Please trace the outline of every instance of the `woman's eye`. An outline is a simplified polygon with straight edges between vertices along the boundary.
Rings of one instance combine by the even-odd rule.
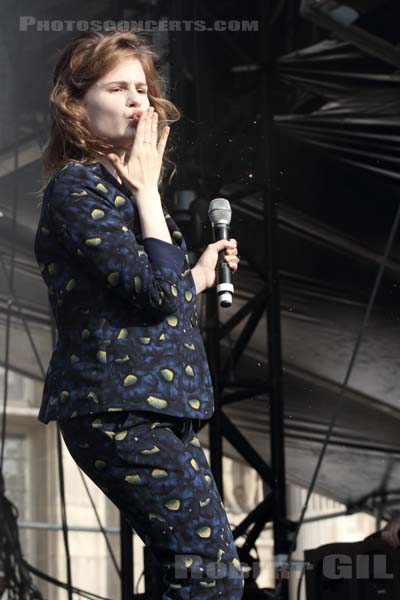
[[[118,91],[124,89],[120,87],[116,88],[114,88],[109,91],[113,92]],[[139,93],[146,94],[146,90],[145,90],[141,89],[143,90],[138,90]]]

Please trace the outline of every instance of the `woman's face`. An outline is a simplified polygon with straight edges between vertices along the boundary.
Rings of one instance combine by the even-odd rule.
[[[118,147],[129,147],[133,141],[137,124],[137,120],[131,118],[136,110],[146,111],[150,105],[147,93],[147,83],[143,68],[139,60],[132,59],[122,63],[101,78],[87,90],[86,94],[79,102],[86,112],[90,128],[93,133],[108,139]]]

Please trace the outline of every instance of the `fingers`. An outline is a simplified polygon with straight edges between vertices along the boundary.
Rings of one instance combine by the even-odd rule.
[[[237,241],[232,238],[229,240],[222,240],[226,243],[224,244],[225,252],[224,261],[228,264],[229,268],[235,273],[238,268],[238,264],[240,260],[237,249]]]
[[[240,261],[239,257],[236,256],[232,257],[226,256],[225,255],[224,260],[228,265],[231,270],[235,272],[237,270],[239,261]]]
[[[158,142],[157,150],[159,154],[161,158],[163,154],[165,149],[168,137],[170,131],[170,127],[169,126],[165,126],[160,137],[159,144]]]
[[[142,143],[144,138],[144,134],[146,118],[146,112],[142,112],[138,121],[134,138],[134,144],[136,147],[141,146]]]
[[[146,114],[146,127],[143,142],[152,142],[152,129],[153,115],[154,107],[150,106]],[[149,145],[151,148],[150,144]]]
[[[147,133],[147,127],[149,116],[149,110],[143,112],[140,116],[136,129],[135,138],[135,145],[141,146],[146,139],[151,139],[146,137]],[[153,108],[152,106],[148,108]]]
[[[230,247],[237,247],[237,243],[236,239],[230,238],[229,240],[225,239],[218,240],[218,241],[214,243],[218,252],[224,249],[228,249]]]
[[[230,240],[227,240],[229,245],[226,248],[226,253],[233,254],[237,254],[237,241],[231,238]]]
[[[152,105],[151,107],[141,115],[136,131],[136,139],[138,144],[145,144],[158,151],[164,151],[170,128],[169,127],[165,127],[161,136],[157,147],[158,127],[158,114]]]
[[[155,110],[152,115],[151,124],[151,147],[156,150],[157,144],[158,122],[158,114]]]

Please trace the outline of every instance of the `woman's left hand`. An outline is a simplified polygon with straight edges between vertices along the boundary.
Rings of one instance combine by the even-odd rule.
[[[237,272],[239,260],[237,248],[237,241],[232,238],[228,240],[223,239],[208,245],[205,251],[203,252],[195,266],[200,267],[204,278],[205,288],[215,287],[217,280],[217,274],[216,269],[218,262],[218,256],[221,251],[225,249],[225,254],[224,259],[233,273]]]

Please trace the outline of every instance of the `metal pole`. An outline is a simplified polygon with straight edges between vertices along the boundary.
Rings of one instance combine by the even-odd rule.
[[[273,86],[271,65],[274,58],[272,44],[273,35],[272,28],[268,21],[268,10],[263,3],[261,18],[260,54],[261,62],[264,66],[261,72],[261,98],[262,126],[261,130],[263,142],[261,146],[265,157],[261,166],[264,170],[266,180],[263,190],[264,211],[266,227],[266,249],[267,283],[269,295],[267,303],[268,365],[269,370],[270,392],[271,465],[274,474],[274,485],[272,489],[273,504],[274,548],[275,563],[286,560],[289,547],[286,524],[287,514],[284,445],[284,411],[282,387],[282,361],[279,271],[279,254],[277,234],[277,199],[274,185],[273,148]],[[283,580],[276,576],[276,585],[280,584],[280,600],[288,600],[289,596],[288,580]]]
[[[120,511],[120,543],[121,565],[121,600],[132,600],[133,594],[133,550],[132,541],[133,533],[131,527]]]

